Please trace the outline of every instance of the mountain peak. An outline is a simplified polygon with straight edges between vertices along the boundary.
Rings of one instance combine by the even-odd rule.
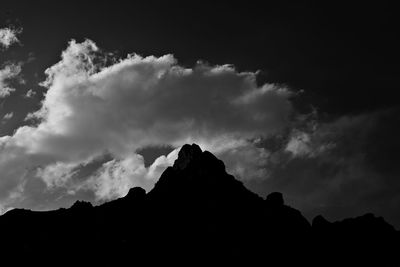
[[[188,164],[193,160],[197,158],[202,154],[202,150],[201,149],[197,144],[185,144],[180,150],[178,154],[178,158],[174,163],[173,168],[176,169],[181,170],[185,169]]]
[[[156,183],[154,187],[148,194],[150,198],[163,199],[163,201],[170,198],[178,202],[182,199],[187,199],[201,204],[206,195],[209,203],[226,203],[231,202],[232,205],[235,205],[242,200],[245,202],[249,200],[253,202],[254,198],[257,204],[262,199],[257,195],[246,188],[241,181],[237,180],[231,175],[227,173],[224,163],[209,151],[202,151],[198,145],[194,144],[189,145],[185,144],[180,150],[177,158],[174,163],[173,167],[167,168]]]
[[[71,207],[71,209],[80,210],[86,209],[90,209],[94,207],[93,206],[90,202],[82,201],[79,200],[75,202]]]
[[[132,189],[131,187],[125,198],[128,199],[143,199],[145,197],[146,193],[145,189],[144,189],[140,187],[133,187]]]

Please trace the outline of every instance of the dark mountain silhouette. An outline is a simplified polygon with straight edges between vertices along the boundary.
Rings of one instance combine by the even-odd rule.
[[[110,262],[113,266],[123,262],[133,265],[152,264],[176,264],[188,266],[202,264],[234,264],[272,266],[400,266],[400,260],[397,256],[400,238],[399,233],[382,219],[371,214],[332,223],[319,216],[314,219],[311,225],[298,210],[285,205],[282,193],[273,192],[264,199],[245,188],[243,184],[225,171],[225,164],[208,151],[202,151],[196,144],[183,146],[173,166],[166,169],[153,189],[148,194],[142,188],[132,188],[125,197],[94,207],[90,203],[77,201],[71,208],[45,212],[40,212],[18,209],[12,210],[0,217],[0,250],[2,256],[11,258],[18,262],[30,263],[39,262],[59,263],[88,261],[92,264]]]

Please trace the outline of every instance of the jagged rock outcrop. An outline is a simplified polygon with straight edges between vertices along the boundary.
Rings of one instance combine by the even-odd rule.
[[[82,201],[77,201],[69,208],[72,210],[83,210],[81,211],[87,210],[93,208],[93,206],[90,202]]]
[[[186,168],[189,163],[194,161],[199,157],[201,156],[202,152],[201,148],[196,144],[188,145],[190,144],[185,144],[179,151],[177,160],[174,163],[173,168],[175,169],[182,170]]]

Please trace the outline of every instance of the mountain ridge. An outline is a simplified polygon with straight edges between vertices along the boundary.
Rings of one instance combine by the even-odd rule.
[[[174,165],[166,169],[151,191],[146,193],[144,189],[137,187],[130,189],[126,196],[97,206],[85,201],[76,201],[70,208],[44,212],[14,209],[0,217],[0,227],[4,233],[1,237],[0,251],[13,253],[12,247],[19,247],[20,253],[33,257],[43,250],[57,255],[57,248],[81,250],[93,253],[103,252],[112,255],[135,252],[136,261],[151,259],[154,255],[166,262],[189,262],[195,259],[228,263],[243,262],[253,265],[267,255],[268,260],[272,265],[302,264],[310,266],[336,266],[344,261],[350,265],[358,265],[371,266],[375,265],[388,266],[396,261],[395,252],[400,240],[398,232],[382,218],[369,214],[336,222],[330,222],[321,216],[315,217],[311,224],[298,210],[286,205],[282,193],[274,192],[263,198],[248,190],[242,183],[226,172],[224,163],[208,151],[202,151],[197,144],[182,146]],[[155,251],[147,251],[150,246]]]

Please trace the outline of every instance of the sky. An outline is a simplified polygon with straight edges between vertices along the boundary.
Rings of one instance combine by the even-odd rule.
[[[150,190],[164,169],[173,163],[181,145],[194,142],[214,153],[225,162],[227,169],[253,191],[263,196],[275,191],[282,191],[288,204],[301,210],[309,219],[320,213],[332,220],[373,212],[400,228],[400,169],[399,165],[400,131],[398,98],[399,47],[398,18],[392,5],[384,1],[372,4],[293,2],[227,2],[160,3],[149,1],[98,1],[94,2],[70,1],[64,5],[48,1],[4,1],[0,9],[0,209],[2,213],[12,208],[46,210],[69,206],[78,199],[97,204],[123,196],[135,185]]]

